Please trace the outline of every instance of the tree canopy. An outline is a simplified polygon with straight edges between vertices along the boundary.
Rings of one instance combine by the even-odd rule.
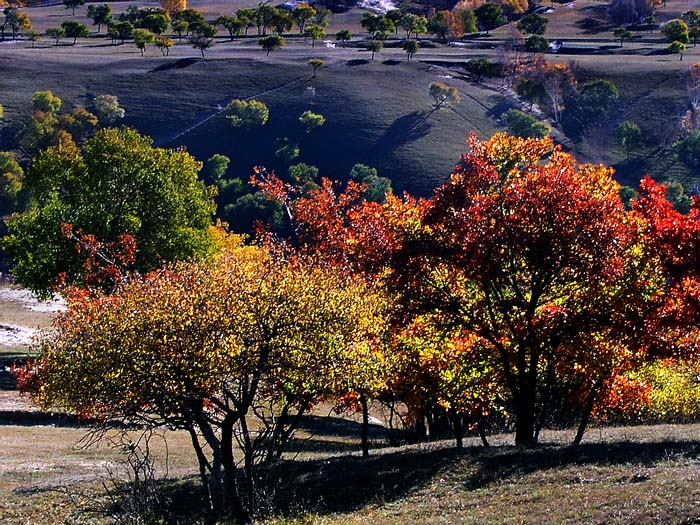
[[[122,243],[128,236],[135,242],[136,248],[131,269],[144,272],[160,267],[163,262],[202,257],[212,252],[212,239],[209,232],[214,206],[209,191],[197,177],[202,165],[185,151],[154,148],[151,140],[132,129],[104,129],[86,142],[81,152],[72,142],[49,148],[38,155],[25,179],[24,186],[34,204],[26,211],[7,218],[9,232],[2,245],[15,261],[14,274],[20,283],[39,293],[46,293],[52,286],[62,283],[83,283],[89,269],[85,268],[87,253],[81,251],[81,235],[90,235],[101,244]]]

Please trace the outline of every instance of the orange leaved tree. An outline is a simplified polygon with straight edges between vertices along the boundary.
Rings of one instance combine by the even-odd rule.
[[[531,445],[536,442],[538,429],[551,399],[550,380],[570,378],[587,390],[583,417],[577,442],[581,439],[590,410],[611,383],[611,378],[624,372],[641,355],[633,333],[643,320],[644,306],[638,292],[641,287],[651,287],[655,281],[638,248],[641,234],[639,221],[624,209],[611,170],[600,166],[578,164],[573,157],[553,146],[551,139],[521,139],[499,133],[486,142],[470,137],[471,152],[462,157],[449,182],[436,190],[434,197],[423,205],[421,231],[405,243],[392,262],[396,289],[401,290],[406,316],[440,313],[444,323],[476,336],[483,351],[494,355],[510,399],[510,408],[515,419],[516,445]]]

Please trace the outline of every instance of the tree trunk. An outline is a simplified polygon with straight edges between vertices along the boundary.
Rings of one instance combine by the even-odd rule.
[[[482,415],[477,422],[477,430],[483,446],[487,449],[490,445],[487,439],[484,422],[484,418]]]
[[[579,425],[573,443],[574,447],[580,445],[586,430],[595,402],[596,397],[599,391],[597,382],[594,383],[589,393]]]
[[[453,431],[456,442],[456,446],[459,450],[463,448],[463,435],[462,418],[453,407],[450,411],[450,418],[452,422]]]
[[[516,401],[515,413],[516,421],[515,428],[516,432],[515,437],[515,442],[516,446],[532,447],[536,445],[535,430],[536,425],[535,408],[535,387],[526,380],[521,383],[519,390],[519,395]]]
[[[234,422],[232,418],[228,417],[222,422],[221,429],[221,457],[224,474],[223,485],[225,510],[239,523],[249,523],[250,519],[241,502],[236,483],[236,466],[233,454],[233,426]]]
[[[360,397],[360,401],[362,412],[361,436],[362,448],[362,456],[366,458],[369,454],[368,433],[369,425],[368,402],[365,394],[361,392]]]

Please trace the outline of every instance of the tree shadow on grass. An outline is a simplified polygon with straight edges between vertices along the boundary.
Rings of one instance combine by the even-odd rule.
[[[432,125],[427,120],[433,112],[414,111],[395,120],[378,140],[374,147],[375,151],[380,151],[389,152],[403,145],[417,140],[425,136],[430,132]]]
[[[464,490],[477,490],[508,479],[519,478],[524,475],[572,466],[630,465],[632,469],[652,466],[669,458],[696,457],[700,452],[700,441],[682,442],[661,441],[645,443],[620,442],[607,444],[585,444],[576,448],[568,446],[546,446],[529,450],[510,446],[489,448],[475,447],[462,449],[410,450],[376,455],[365,458],[354,456],[339,457],[316,461],[286,461],[279,464],[273,477],[276,481],[275,513],[287,513],[300,506],[321,514],[353,511],[377,501],[389,502],[402,498],[426,485],[437,475],[444,477],[449,472],[456,473],[463,482]],[[639,481],[631,477],[622,481],[634,482]]]
[[[467,491],[477,490],[511,479],[519,479],[524,475],[570,467],[629,465],[631,473],[620,483],[635,483],[649,479],[632,471],[639,468],[648,468],[671,458],[696,457],[700,452],[700,441],[678,442],[672,440],[642,443],[624,442],[585,444],[576,448],[568,446],[546,446],[530,449],[507,446],[489,448],[471,447],[459,450],[453,448],[409,449],[362,458],[358,455],[331,457],[315,460],[300,461],[282,460],[260,475],[262,514],[293,516],[301,512],[310,512],[322,515],[353,512],[375,503],[396,501],[422,489],[438,477],[442,480],[452,477]],[[162,483],[171,506],[166,510],[181,525],[197,522],[204,514],[206,497],[194,477]],[[562,476],[561,483],[580,483],[579,478]]]
[[[351,59],[353,60],[348,60],[345,65],[352,67],[369,64],[370,62],[369,60],[365,59]]]

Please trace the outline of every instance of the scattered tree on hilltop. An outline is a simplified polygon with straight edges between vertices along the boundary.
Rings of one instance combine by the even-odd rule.
[[[125,114],[125,110],[120,105],[117,97],[112,95],[100,95],[95,98],[92,106],[95,113],[104,126],[108,126],[112,125],[117,121],[124,118]]]
[[[350,41],[352,38],[352,34],[349,30],[345,29],[336,33],[336,41],[340,41],[343,48],[345,48],[346,42]]]
[[[266,56],[269,56],[270,52],[281,48],[285,46],[286,42],[284,38],[278,35],[271,35],[266,37],[262,38],[258,41],[259,45],[266,51]]]
[[[148,30],[144,29],[135,29],[133,34],[135,46],[140,50],[142,56],[144,56],[148,44],[155,42],[155,34]]]
[[[500,5],[487,2],[474,9],[474,13],[480,27],[485,30],[487,35],[489,34],[490,30],[494,29],[506,23],[506,19],[503,15],[503,11]]]
[[[617,86],[611,80],[597,79],[586,83],[581,87],[579,100],[581,108],[586,115],[586,118],[594,122],[606,120],[613,114],[618,107],[620,96]]]
[[[309,66],[313,69],[313,77],[311,78],[315,78],[317,73],[317,70],[324,67],[326,62],[319,58],[313,58],[308,61]]]
[[[687,50],[687,44],[679,41],[674,41],[669,44],[666,49],[668,53],[675,54],[679,54],[679,60],[683,60],[683,55]]]
[[[419,43],[415,40],[407,40],[403,42],[402,47],[406,53],[407,61],[410,61],[419,49]]]
[[[233,41],[235,36],[240,34],[244,28],[245,24],[236,16],[222,15],[216,19],[215,24],[223,27],[227,29],[229,33],[230,40]]]
[[[522,34],[539,35],[544,35],[546,31],[548,20],[546,17],[535,13],[527,14],[517,23],[517,28]]]
[[[312,47],[315,47],[316,40],[320,40],[326,37],[326,33],[322,27],[316,24],[312,24],[307,26],[303,34],[305,38],[311,38],[312,42]]]
[[[620,40],[620,47],[623,47],[624,41],[629,39],[633,36],[632,32],[625,27],[621,26],[612,31],[615,38]]]
[[[193,48],[200,51],[203,59],[205,56],[205,50],[211,48],[214,44],[214,39],[206,36],[202,34],[197,34],[190,38],[190,42]]]
[[[175,41],[169,38],[162,35],[158,35],[155,40],[155,45],[161,52],[163,56],[169,56],[169,52],[171,48],[175,45]]]
[[[383,44],[381,41],[375,40],[370,40],[367,44],[367,49],[372,53],[371,55],[371,59],[373,62],[375,55],[375,53],[381,52],[382,48],[383,48]]]
[[[75,9],[80,6],[84,5],[86,2],[86,0],[63,0],[63,3],[66,9],[72,9],[72,15],[75,15]]]
[[[28,15],[19,11],[16,7],[6,7],[3,11],[5,17],[5,21],[0,27],[0,40],[4,40],[5,29],[9,27],[12,32],[12,40],[16,40],[17,34],[21,31],[30,31],[32,27],[31,21]]]
[[[227,117],[231,122],[234,127],[246,127],[246,128],[262,126],[266,124],[269,118],[269,109],[263,102],[256,100],[248,100],[238,99],[233,101],[227,106],[226,111]]]
[[[432,82],[429,86],[429,92],[434,101],[433,106],[434,109],[448,108],[455,104],[459,103],[461,99],[459,92],[456,88],[441,82]]]
[[[87,16],[91,18],[93,22],[93,25],[98,25],[98,34],[101,30],[102,25],[107,25],[113,21],[112,7],[108,4],[99,5],[95,4],[89,4],[87,11]]]
[[[503,114],[502,119],[505,126],[508,132],[516,136],[526,138],[542,138],[548,135],[551,131],[551,127],[545,123],[537,120],[534,116],[525,113],[516,109],[512,109]]]
[[[685,44],[689,43],[689,29],[687,24],[683,20],[675,19],[666,23],[663,28],[662,31],[667,40],[672,43],[677,42]]]
[[[306,111],[298,118],[299,122],[303,125],[307,134],[313,130],[321,126],[325,123],[325,118],[323,115],[311,112],[312,111]]]
[[[75,45],[77,41],[77,38],[84,38],[89,36],[89,31],[87,27],[82,23],[78,21],[74,21],[64,21],[61,25],[67,38],[73,38],[72,45]]]
[[[643,135],[641,129],[636,123],[629,121],[623,121],[618,127],[616,133],[616,138],[618,142],[625,150],[627,159],[629,158],[631,151],[639,147],[643,144]]]

